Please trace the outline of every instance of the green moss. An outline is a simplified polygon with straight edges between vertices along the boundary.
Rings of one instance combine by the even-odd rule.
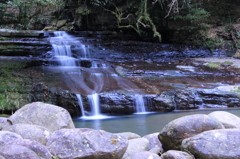
[[[211,63],[207,63],[206,66],[212,68],[220,68],[221,66],[221,64],[220,63],[210,62]]]
[[[232,65],[234,63],[230,61],[225,61],[221,64],[228,65]]]
[[[24,75],[14,72],[22,69],[26,66],[26,62],[20,62],[6,63],[2,62],[2,64],[0,67],[0,86],[1,84],[0,91],[0,111],[10,110],[11,111],[17,110],[17,109],[26,104],[29,103],[29,95],[28,95],[31,88],[31,79],[28,77]]]

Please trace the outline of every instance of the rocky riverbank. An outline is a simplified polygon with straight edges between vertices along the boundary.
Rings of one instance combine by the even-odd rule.
[[[128,132],[111,133],[103,130],[95,130],[87,128],[75,128],[69,113],[63,108],[53,105],[38,102],[34,102],[26,105],[20,109],[8,118],[0,117],[0,158],[5,159],[13,158],[24,159],[28,158],[41,159],[49,159],[53,158],[66,159],[64,158],[74,159],[81,158],[86,159],[90,158],[107,159],[144,159],[148,158],[157,159],[179,158],[194,159],[211,159],[235,159],[240,157],[239,151],[240,135],[240,118],[234,115],[224,111],[216,111],[207,115],[201,114],[192,115],[181,117],[170,122],[161,130],[155,133],[142,136],[134,133]],[[157,127],[157,120],[155,124]]]

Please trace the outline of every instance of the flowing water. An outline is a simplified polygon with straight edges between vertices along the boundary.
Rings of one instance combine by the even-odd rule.
[[[107,62],[103,60],[97,59],[92,58],[90,52],[85,45],[84,45],[75,37],[69,35],[65,32],[54,32],[54,36],[50,38],[50,42],[53,48],[51,52],[53,56],[50,61],[51,65],[47,69],[63,74],[63,79],[68,86],[71,91],[75,92],[78,99],[81,110],[82,118],[86,119],[87,118],[95,119],[100,118],[107,118],[107,116],[102,115],[99,104],[99,96],[98,94],[105,91],[122,90],[133,93],[137,93],[141,92],[140,88],[135,84],[129,80],[122,77],[118,75],[114,68]],[[136,112],[139,113],[145,113],[145,108],[143,98],[143,96],[139,94],[135,94]],[[81,95],[87,95],[89,106],[90,104],[90,112],[86,113],[86,111],[84,108],[84,103],[82,102]]]

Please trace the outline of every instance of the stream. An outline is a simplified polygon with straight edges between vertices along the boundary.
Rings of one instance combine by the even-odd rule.
[[[228,55],[217,52],[213,53],[202,47],[196,47],[183,45],[169,44],[160,44],[144,42],[123,41],[115,39],[110,40],[93,37],[84,37],[71,35],[63,31],[56,32],[46,32],[46,38],[40,40],[41,45],[50,46],[43,52],[37,51],[38,55],[17,56],[7,57],[0,57],[12,60],[17,59],[26,60],[30,60],[32,65],[31,68],[44,74],[43,81],[53,88],[61,88],[72,96],[68,103],[73,103],[72,99],[76,100],[73,112],[78,111],[79,116],[73,118],[76,127],[84,127],[98,129],[102,129],[111,132],[123,132],[128,131],[143,135],[160,131],[168,122],[181,116],[199,113],[207,114],[215,110],[206,110],[202,103],[198,104],[194,103],[194,109],[202,109],[198,110],[179,111],[177,107],[164,109],[159,107],[159,98],[165,92],[170,92],[173,90],[183,90],[188,88],[203,89],[214,89],[215,87],[222,86],[239,84],[239,78],[233,74],[229,74],[222,72],[216,72],[206,69],[200,64],[193,65],[189,59],[199,57],[212,57],[216,56],[224,57]],[[226,109],[239,116],[239,110]],[[27,41],[32,39],[22,39],[14,41],[14,43]],[[58,94],[64,93],[57,93],[57,100],[66,100]],[[214,107],[219,107],[219,105],[214,103]],[[161,98],[160,102],[165,102]],[[37,40],[31,42],[36,43]],[[165,112],[168,111],[175,110],[171,112]]]

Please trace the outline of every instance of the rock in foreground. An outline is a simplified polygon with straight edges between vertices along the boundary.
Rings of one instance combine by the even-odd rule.
[[[195,115],[191,115],[179,118],[172,121],[166,125],[160,133],[158,137],[162,144],[164,150],[180,150],[181,148],[181,141],[185,139],[191,137],[208,130],[219,129],[223,129],[224,127],[219,121],[207,115],[201,114],[197,114]]]
[[[25,124],[39,125],[45,127],[51,131],[53,132],[60,129],[64,128],[68,128],[70,129],[75,128],[74,124],[70,115],[66,109],[53,105],[40,102],[34,102],[29,104],[28,104],[16,111],[13,115],[9,117],[9,122],[10,120],[12,124],[24,123]]]
[[[47,146],[51,153],[55,156],[62,159],[65,158],[75,158],[88,159],[92,158],[101,159],[121,159],[124,154],[127,148],[128,144],[128,140],[122,136],[103,131],[104,130],[96,130],[85,128],[80,129],[62,129],[54,132],[48,141]]]
[[[235,159],[240,158],[240,130],[238,129],[223,129],[219,130],[213,130],[207,131],[190,138],[183,140],[182,144],[182,148],[185,149],[190,152],[196,157],[194,158],[207,159]]]

